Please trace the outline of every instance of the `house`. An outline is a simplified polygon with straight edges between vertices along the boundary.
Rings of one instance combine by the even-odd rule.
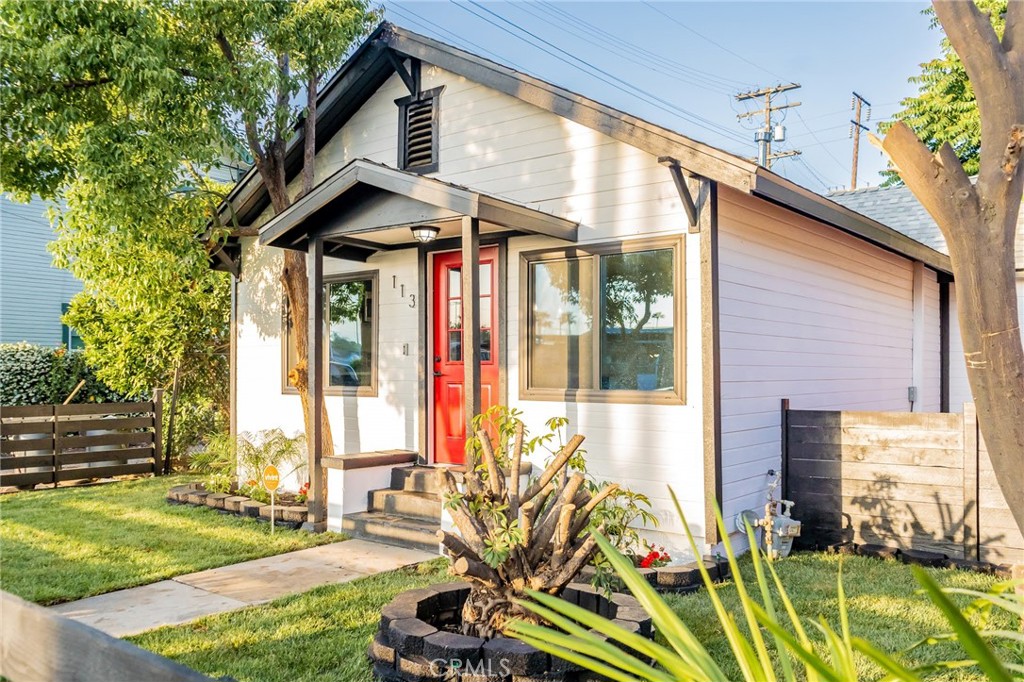
[[[300,399],[286,384],[293,334],[306,334],[311,352],[310,404],[326,406],[337,457],[311,453],[310,524],[433,546],[441,512],[428,467],[461,464],[467,416],[499,403],[521,410],[532,434],[542,433],[548,417],[565,416],[585,440],[590,473],[648,495],[660,524],[648,537],[682,556],[688,546],[668,491],[672,487],[699,542],[715,545],[714,504],[722,505],[728,525],[740,510],[762,508],[770,471],[780,468],[780,401],[787,397],[794,408],[936,411],[943,407],[949,381],[949,258],[937,250],[750,162],[520,72],[392,25],[383,23],[354,53],[320,93],[316,188],[280,215],[274,215],[257,173],[249,172],[228,197],[242,225],[259,226],[259,237],[243,238],[233,311],[232,390],[236,430],[304,430]],[[306,252],[312,305],[309,320],[288,320],[278,277],[285,248]],[[289,178],[297,178],[301,164],[301,141],[289,153]],[[315,408],[310,441],[320,442],[320,410]]]
[[[913,194],[905,185],[887,187],[872,187],[834,192],[827,195],[834,201],[889,226],[931,248],[948,255],[948,248],[939,227]],[[949,364],[950,375],[946,384],[949,394],[943,404],[943,411],[962,412],[963,404],[972,400],[963,357],[963,347],[959,332],[959,321],[956,305],[956,284],[951,280],[943,290],[943,296],[948,299],[949,329],[948,340],[950,356],[953,360]],[[1018,216],[1015,246],[1016,280],[1018,318],[1024,323],[1024,203]],[[1021,336],[1024,343],[1024,324],[1021,324]]]
[[[81,339],[71,328],[63,324],[61,318],[73,296],[81,290],[82,284],[67,271],[55,267],[46,246],[55,238],[48,215],[50,203],[37,199],[25,204],[16,203],[0,195],[0,343],[26,342],[46,346],[63,346],[73,349],[82,347]]]

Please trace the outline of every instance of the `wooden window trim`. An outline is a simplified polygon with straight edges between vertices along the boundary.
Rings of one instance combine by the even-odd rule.
[[[379,337],[379,301],[378,270],[339,274],[324,277],[324,287],[331,284],[358,281],[371,281],[373,290],[372,313],[373,317],[371,321],[373,362],[371,368],[371,381],[369,386],[352,387],[344,386],[330,386],[328,380],[324,381],[324,394],[329,396],[378,397]],[[288,336],[286,311],[287,299],[285,295],[282,300],[281,330],[281,393],[287,395],[298,395],[298,391],[288,383]],[[325,371],[329,371],[329,360],[325,359]],[[325,353],[329,353],[329,344],[325,343]],[[329,322],[329,316],[325,316],[325,324]]]
[[[394,100],[399,109],[398,114],[398,155],[397,164],[399,169],[405,171],[422,175],[439,171],[440,97],[446,86],[440,86],[430,90],[424,91],[416,95],[411,95]],[[407,167],[407,155],[408,135],[406,127],[406,112],[410,104],[427,100],[432,100],[431,144],[433,160],[431,164],[413,167]]]
[[[520,287],[519,364],[519,399],[524,400],[588,403],[614,403],[660,405],[682,405],[686,403],[686,341],[685,238],[683,234],[674,236],[633,239],[623,241],[527,251],[520,254]],[[599,282],[601,275],[600,256],[638,252],[666,248],[673,249],[674,272],[673,279],[677,325],[674,341],[674,380],[676,388],[670,392],[611,389],[563,389],[533,388],[530,384],[529,334],[532,324],[532,282],[529,272],[530,265],[539,262],[591,257],[596,259],[593,275],[596,279],[594,311],[598,320],[603,303]],[[594,333],[595,364],[600,362],[600,334]]]

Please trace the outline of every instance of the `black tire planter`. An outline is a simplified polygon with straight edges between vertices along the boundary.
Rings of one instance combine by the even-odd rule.
[[[603,679],[568,662],[552,656],[516,639],[497,637],[489,640],[457,634],[462,608],[470,592],[469,583],[457,582],[403,592],[382,609],[379,629],[368,650],[374,679],[383,682],[586,682]],[[653,638],[652,620],[631,595],[615,593],[609,599],[588,585],[570,584],[563,593],[562,598],[610,619],[620,626],[649,638]]]

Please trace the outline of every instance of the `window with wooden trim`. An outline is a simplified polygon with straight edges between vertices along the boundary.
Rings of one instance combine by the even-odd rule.
[[[682,239],[647,240],[524,255],[523,268],[525,322],[523,340],[522,384],[524,398],[588,401],[657,402],[680,403],[684,398]]]
[[[439,106],[442,87],[423,92],[417,97],[412,96],[396,100],[399,110],[399,168],[418,173],[428,173],[437,171],[439,167]]]
[[[325,371],[324,384],[326,394],[376,395],[376,273],[333,278],[324,285],[325,319]],[[305,333],[306,325],[293,322],[285,296],[283,310],[286,333],[283,354],[283,391],[295,392],[286,375],[297,363],[296,333]]]

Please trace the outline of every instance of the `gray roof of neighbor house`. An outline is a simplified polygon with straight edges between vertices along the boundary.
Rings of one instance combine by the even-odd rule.
[[[591,128],[647,152],[672,165],[677,165],[687,174],[700,176],[780,205],[912,259],[918,260],[942,272],[951,272],[948,256],[912,239],[882,223],[832,201],[742,157],[724,151],[508,67],[394,25],[384,22],[360,45],[318,94],[317,149],[323,146],[379,88],[390,76],[404,71],[405,59],[421,60]],[[221,210],[225,214],[230,209],[242,225],[251,224],[269,204],[268,194],[254,166],[231,192]],[[303,130],[299,122],[286,154],[286,178],[293,179],[301,171]]]
[[[827,195],[832,200],[857,212],[892,228],[903,234],[944,254],[949,254],[945,240],[937,224],[908,188],[904,185],[886,187],[872,187],[832,192]]]

